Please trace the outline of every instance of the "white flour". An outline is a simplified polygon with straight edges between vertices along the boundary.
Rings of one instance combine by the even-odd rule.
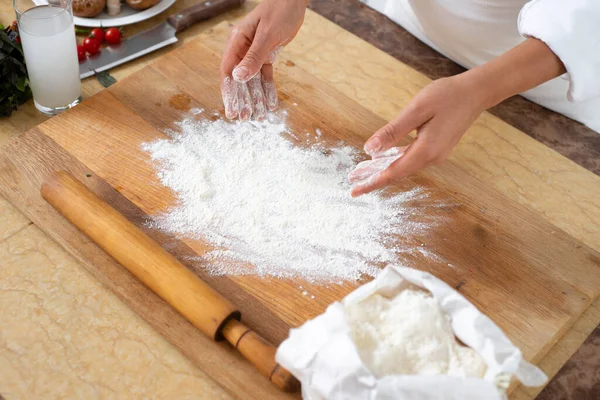
[[[486,369],[485,362],[474,350],[458,343],[453,333],[450,319],[441,308],[437,300],[428,292],[418,289],[406,289],[390,300],[378,294],[373,295],[362,301],[347,306],[346,311],[352,337],[363,361],[375,376],[382,377],[387,375],[414,374],[434,375],[443,374],[464,377],[483,377]]]
[[[427,225],[408,220],[416,207],[404,207],[405,202],[423,199],[425,195],[418,189],[387,198],[378,193],[352,199],[346,177],[355,164],[356,155],[350,147],[339,147],[327,150],[317,143],[294,145],[291,138],[298,138],[287,130],[284,120],[271,113],[266,121],[239,122],[198,120],[192,117],[178,123],[181,132],[169,132],[171,138],[144,144],[143,149],[149,152],[155,164],[157,175],[162,183],[176,194],[179,202],[166,213],[154,217],[154,226],[179,236],[204,240],[214,247],[203,258],[203,267],[216,274],[251,274],[284,278],[299,277],[315,282],[337,282],[359,279],[362,275],[375,276],[381,265],[397,261],[397,235],[409,236],[422,231]]]

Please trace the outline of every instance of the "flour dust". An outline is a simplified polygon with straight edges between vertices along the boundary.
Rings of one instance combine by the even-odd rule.
[[[154,216],[152,226],[183,238],[199,239],[211,245],[211,250],[202,255],[202,266],[214,274],[251,274],[281,278],[302,278],[315,283],[334,283],[357,280],[365,276],[375,277],[382,265],[398,262],[398,254],[408,251],[401,244],[409,237],[423,233],[433,222],[418,222],[413,217],[427,196],[423,189],[417,188],[390,196],[378,192],[352,199],[347,174],[356,164],[358,152],[349,146],[325,147],[319,135],[298,145],[299,138],[286,126],[284,115],[269,114],[267,120],[246,122],[202,119],[198,109],[195,114],[177,123],[178,131],[168,132],[169,138],[143,144],[142,148],[150,154],[157,176],[163,184],[174,192],[179,201],[163,214]]]

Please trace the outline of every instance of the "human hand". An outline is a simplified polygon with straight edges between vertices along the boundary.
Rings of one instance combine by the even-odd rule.
[[[295,37],[303,22],[307,0],[265,0],[260,4],[235,27],[230,34],[222,60],[220,71],[221,75],[221,88],[226,118],[233,119],[237,117],[247,122],[253,114],[257,119],[264,119],[268,110],[275,110],[278,103],[276,88],[273,76],[273,63],[278,52]]]
[[[565,73],[566,69],[559,57],[542,41],[533,38],[529,38],[517,46],[489,62],[456,76],[435,81],[422,90],[393,121],[374,134],[365,145],[365,151],[374,158],[370,162],[362,163],[350,174],[349,179],[354,185],[352,195],[357,196],[376,190],[414,173],[430,165],[443,162],[468,128],[483,111],[509,97],[528,90]],[[395,145],[416,128],[417,138],[406,148],[397,150],[395,156],[382,157],[380,153]]]
[[[470,126],[487,107],[485,89],[473,83],[465,75],[458,75],[453,77],[440,79],[433,82],[421,91],[403,110],[396,118],[379,130],[366,142],[364,149],[373,159],[359,164],[349,175],[349,181],[353,185],[351,195],[355,197],[384,187],[431,165],[443,163]],[[408,146],[397,148],[393,147],[416,128],[417,138]]]

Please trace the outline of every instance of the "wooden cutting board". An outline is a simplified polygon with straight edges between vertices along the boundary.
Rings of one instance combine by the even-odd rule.
[[[164,137],[163,131],[172,128],[187,110],[195,107],[221,111],[221,102],[217,84],[219,56],[196,39],[88,100],[79,106],[38,126],[4,149],[0,156],[0,192],[33,221],[85,264],[89,270],[202,369],[233,394],[247,398],[250,392],[256,399],[280,395],[256,371],[225,346],[214,344],[204,337],[173,310],[69,224],[41,199],[39,192],[42,180],[54,170],[67,169],[140,227],[148,217],[166,209],[174,200],[173,194],[159,183],[145,153],[140,150],[141,143]],[[430,194],[416,218],[434,218],[443,221],[413,242],[416,247],[422,245],[441,256],[434,259],[418,253],[406,256],[404,264],[429,271],[455,287],[494,320],[524,352],[526,359],[536,362],[600,293],[600,255],[528,210],[514,203],[448,162],[444,166],[429,169],[399,185],[397,191],[420,185]],[[298,280],[276,280],[247,276],[214,277],[205,273],[201,265],[186,263],[188,258],[203,254],[206,245],[200,241],[178,240],[154,231],[148,231],[166,248],[240,308],[244,319],[251,327],[276,344],[285,338],[289,329],[322,312],[328,304],[341,298],[356,287],[356,283],[318,287]],[[358,147],[385,122],[293,64],[293,60],[278,68],[282,107],[289,109],[288,124],[297,132],[322,130],[324,139],[332,143],[341,140]],[[303,296],[304,289],[316,297]],[[221,43],[209,43],[215,50]]]

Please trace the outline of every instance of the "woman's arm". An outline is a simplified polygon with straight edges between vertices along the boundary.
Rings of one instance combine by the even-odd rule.
[[[404,109],[397,117],[374,134],[365,144],[365,151],[375,158],[380,153],[396,145],[412,131],[417,130],[417,138],[404,150],[404,154],[384,170],[378,170],[376,165],[386,165],[386,162],[368,163],[364,167],[359,166],[352,176],[359,176],[364,179],[353,186],[352,195],[357,196],[382,188],[395,181],[408,176],[428,166],[441,163],[445,160],[467,130],[483,111],[507,98],[537,86],[565,73],[565,66],[544,42],[534,38],[529,38],[519,45],[490,62],[458,75],[434,81],[420,92]]]
[[[565,73],[566,69],[561,61],[544,42],[534,38],[529,38],[519,45],[487,63],[466,72],[465,77],[473,82],[473,84],[480,87],[486,100],[486,108],[489,108],[512,96],[526,91]]]

